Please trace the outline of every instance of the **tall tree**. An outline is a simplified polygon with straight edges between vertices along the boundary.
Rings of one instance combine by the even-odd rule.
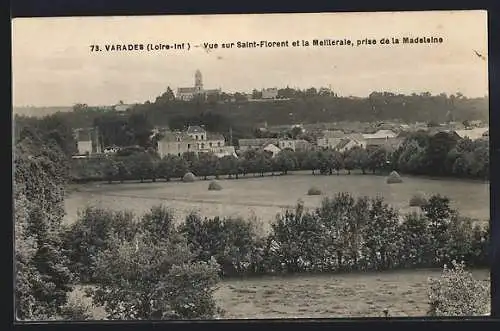
[[[65,256],[61,240],[62,222],[64,215],[64,171],[61,167],[61,160],[65,158],[59,146],[54,144],[47,146],[40,142],[24,139],[15,145],[14,178],[14,192],[15,228],[16,248],[20,248],[16,253],[16,296],[15,309],[17,318],[24,320],[43,319],[51,319],[62,314],[62,310],[67,302],[67,296],[71,288],[72,275],[67,267],[68,260]]]

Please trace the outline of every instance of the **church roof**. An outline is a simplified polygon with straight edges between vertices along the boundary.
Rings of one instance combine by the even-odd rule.
[[[178,93],[192,93],[196,92],[196,91],[195,87],[180,87],[182,88],[178,88]]]

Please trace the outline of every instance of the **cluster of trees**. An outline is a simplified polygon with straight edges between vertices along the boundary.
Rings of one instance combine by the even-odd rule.
[[[176,235],[169,236],[168,224],[162,222],[165,213],[160,211],[145,215],[142,222],[128,223],[126,213],[114,223],[101,214],[94,214],[95,223],[91,223],[91,213],[85,214],[85,223],[78,223],[81,229],[87,227],[93,229],[77,236],[63,224],[65,187],[68,179],[67,156],[56,139],[50,139],[46,132],[34,133],[28,130],[23,133],[14,146],[14,156],[15,266],[15,317],[20,320],[81,320],[91,318],[91,313],[86,305],[81,302],[70,302],[69,295],[80,282],[82,266],[95,263],[95,276],[98,282],[92,293],[93,302],[104,306],[110,318],[119,319],[147,319],[214,318],[219,312],[212,295],[214,287],[218,280],[218,268],[216,263],[195,262],[184,239]],[[89,258],[79,264],[75,262],[75,255],[84,250]],[[110,237],[99,243],[103,233],[113,233]],[[96,251],[89,241],[100,246]]]
[[[143,114],[150,123],[175,129],[181,129],[190,124],[203,124],[212,131],[228,136],[230,126],[235,139],[254,137],[254,129],[265,121],[270,125],[286,125],[298,123],[309,124],[325,122],[357,121],[368,122],[397,119],[406,122],[432,122],[441,123],[448,120],[462,121],[479,119],[488,122],[488,98],[467,98],[462,95],[433,95],[426,93],[406,95],[383,92],[373,92],[367,98],[337,97],[327,93],[325,89],[316,90],[312,88],[302,91],[288,88],[278,90],[278,95],[291,99],[275,102],[202,103],[198,102],[184,102],[173,99],[173,92],[169,89],[154,101],[136,105],[122,116],[103,109],[80,104],[75,106],[72,112],[61,112],[56,115],[70,123],[71,128],[93,127],[98,121],[105,122],[110,118],[98,120],[104,115],[114,117],[117,123],[127,126],[123,122],[132,114]],[[122,146],[130,142],[125,138],[113,140],[112,144]],[[20,116],[15,121],[25,121]],[[124,131],[134,131],[133,127]],[[99,124],[104,127],[109,124]]]
[[[181,156],[167,155],[162,159],[153,151],[139,152],[126,156],[120,155],[95,159],[73,161],[72,178],[76,181],[105,180],[109,182],[131,180],[145,181],[162,179],[169,181],[174,178],[182,178],[189,171],[202,178],[226,176],[237,179],[251,174],[263,176],[267,173],[273,175],[278,174],[285,175],[294,170],[308,170],[315,174],[339,174],[342,170],[349,174],[354,170],[359,170],[364,174],[368,171],[375,173],[379,171],[387,172],[394,170],[409,174],[435,176],[447,176],[485,179],[489,179],[489,146],[486,140],[472,141],[468,138],[462,139],[444,132],[431,136],[425,132],[409,135],[397,150],[389,151],[385,147],[369,148],[354,147],[343,152],[327,149],[318,149],[307,151],[293,151],[286,148],[275,157],[265,151],[247,150],[237,157],[231,155],[220,158],[210,153],[186,153]]]
[[[74,307],[68,306],[67,295],[71,288],[72,274],[68,267],[68,261],[62,249],[62,220],[64,216],[64,188],[67,171],[64,154],[61,148],[54,142],[47,144],[43,143],[34,135],[30,136],[26,135],[15,145],[14,156],[14,179],[15,259],[16,284],[15,289],[16,317],[23,320],[38,319],[44,320],[64,317],[75,312]]]
[[[159,238],[177,238],[178,250],[188,246],[190,254],[197,263],[216,263],[218,273],[223,276],[234,276],[310,272],[339,272],[369,270],[384,270],[400,268],[438,267],[456,260],[465,261],[470,267],[488,267],[489,228],[462,216],[450,208],[448,198],[437,195],[430,197],[422,207],[422,212],[401,215],[380,198],[354,197],[346,193],[341,193],[333,197],[326,198],[318,208],[307,210],[300,201],[294,210],[288,210],[277,215],[268,234],[261,230],[254,219],[245,220],[241,218],[206,218],[194,213],[187,216],[184,221],[176,222],[173,211],[164,207],[155,207],[136,221],[131,213],[113,212],[89,207],[68,230],[65,242],[72,254],[70,258],[75,273],[80,275],[82,281],[99,284],[101,277],[107,277],[105,283],[110,294],[116,291],[110,287],[128,283],[138,275],[124,273],[129,262],[123,261],[124,257],[115,255],[106,262],[123,266],[121,276],[117,266],[101,265],[98,256],[114,243],[112,238],[120,237],[134,245],[133,239],[145,226]],[[156,258],[161,260],[166,252],[156,251],[155,245],[151,244],[147,248],[158,254]],[[134,262],[145,260],[154,253],[143,251]],[[116,273],[109,268],[117,268]]]
[[[489,179],[489,142],[486,140],[477,140],[473,141],[468,138],[460,138],[453,134],[442,132],[432,136],[422,132],[413,134],[407,138],[397,151],[395,151],[391,157],[394,168],[405,173],[421,175],[442,176],[450,176],[462,178],[472,178]]]
[[[387,165],[387,152],[381,148],[368,151],[362,148],[355,148],[345,153],[341,153],[333,150],[321,150],[297,152],[289,150],[283,150],[275,157],[265,151],[247,150],[239,157],[230,155],[220,158],[210,153],[185,153],[181,156],[168,155],[161,159],[154,151],[134,153],[128,156],[114,156],[98,158],[75,160],[72,169],[72,179],[77,182],[82,181],[105,180],[109,182],[129,180],[150,180],[154,181],[161,179],[168,181],[175,178],[181,178],[189,171],[204,179],[211,177],[217,178],[224,176],[237,179],[251,174],[262,176],[269,174],[273,175],[278,174],[285,175],[294,170],[310,170],[314,174],[328,174],[339,173],[344,168],[349,174],[352,169],[370,170],[374,173],[379,170],[389,169]]]
[[[205,218],[193,212],[180,222],[174,218],[174,211],[163,206],[154,207],[140,218],[127,211],[116,212],[92,207],[86,208],[75,223],[67,227],[62,237],[70,268],[80,282],[94,285],[87,293],[95,303],[104,306],[109,318],[124,319],[211,318],[223,313],[213,301],[213,289],[219,277],[307,272],[338,272],[427,267],[441,267],[456,260],[464,261],[471,267],[488,267],[489,228],[462,216],[449,207],[449,199],[438,195],[430,197],[422,207],[422,212],[402,215],[385,203],[383,198],[353,197],[345,192],[324,200],[319,208],[307,210],[300,201],[296,208],[277,215],[269,233],[265,233],[254,219],[230,218]],[[433,297],[431,310],[439,315],[436,305],[445,303],[443,297]]]
[[[459,121],[480,119],[488,122],[488,101],[487,97],[479,98],[467,98],[459,94],[455,95],[433,95],[426,93],[409,95],[375,92],[364,98],[342,97],[336,96],[332,93],[327,93],[325,89],[316,90],[312,88],[303,91],[287,88],[278,91],[278,97],[290,99],[274,102],[247,102],[225,103],[205,103],[172,101],[167,103],[150,103],[137,106],[136,110],[145,112],[154,117],[154,122],[167,125],[170,117],[179,115],[190,116],[196,116],[203,112],[211,112],[225,117],[235,126],[239,123],[245,123],[250,127],[255,127],[260,123],[266,122],[270,125],[281,125],[298,123],[309,124],[324,122],[352,121],[369,122],[398,119],[407,122],[428,122],[432,121],[440,123],[450,120]]]

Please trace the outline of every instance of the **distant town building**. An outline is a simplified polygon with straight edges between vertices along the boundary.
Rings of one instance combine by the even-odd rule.
[[[113,110],[117,112],[125,112],[132,108],[135,105],[133,104],[128,104],[120,103],[113,106],[112,107]]]
[[[489,138],[489,128],[485,127],[481,128],[477,128],[460,130],[455,130],[456,134],[461,138],[468,138],[472,140],[485,139]]]
[[[363,138],[366,142],[366,147],[377,147],[387,145],[392,143],[389,141],[395,141],[397,138],[397,134],[390,130],[378,130],[376,133],[372,134],[363,134]]]
[[[119,147],[115,146],[111,146],[109,147],[105,147],[103,151],[106,154],[113,154],[117,153],[120,149]]]
[[[158,153],[162,158],[167,155],[175,155],[180,156],[186,152],[203,153],[212,153],[219,157],[222,157],[228,155],[235,155],[235,151],[234,146],[226,146],[224,137],[222,135],[208,132],[203,128],[199,126],[189,126],[186,132],[166,132],[162,138],[158,142]]]
[[[262,99],[276,99],[278,96],[278,89],[276,88],[266,88],[262,90]]]
[[[311,145],[308,141],[301,139],[279,139],[278,144],[278,146],[281,150],[288,149],[295,151],[305,151],[310,150],[312,146]]]
[[[276,146],[277,145],[271,144],[269,144],[263,148],[263,151],[270,154],[270,156],[274,158],[275,157],[281,152],[281,149]]]
[[[278,145],[278,139],[274,138],[255,138],[253,139],[239,139],[238,143],[239,145],[239,150],[241,151],[252,150],[256,150],[261,149],[270,144]]]
[[[320,135],[317,139],[317,143],[318,147],[324,148],[327,149],[333,149],[340,143],[342,139],[346,138],[346,134],[343,131],[339,130],[323,130]]]
[[[77,147],[77,155],[87,155],[97,154],[101,153],[101,144],[98,129],[93,127],[91,128],[81,128],[74,130],[74,136],[76,141]]]
[[[176,98],[180,100],[187,101],[193,100],[196,96],[205,99],[210,95],[219,95],[221,91],[220,89],[211,89],[205,90],[203,86],[203,79],[200,70],[197,70],[195,73],[194,87],[181,87],[177,89],[177,93]]]

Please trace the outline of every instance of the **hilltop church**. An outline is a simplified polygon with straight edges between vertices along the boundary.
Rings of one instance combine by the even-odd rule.
[[[176,98],[180,100],[187,101],[193,100],[196,97],[201,97],[205,99],[209,95],[216,95],[220,94],[220,89],[216,89],[206,90],[203,88],[203,84],[202,75],[199,69],[195,73],[194,87],[181,87],[177,89],[177,93]]]

